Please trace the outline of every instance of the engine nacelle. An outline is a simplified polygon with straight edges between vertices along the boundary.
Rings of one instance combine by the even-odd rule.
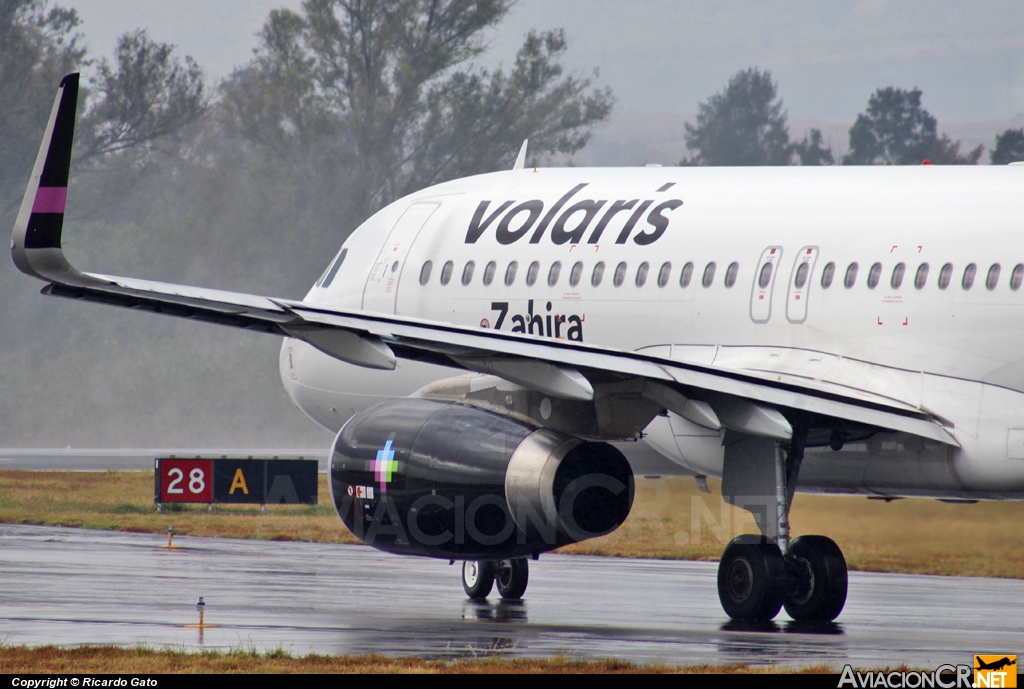
[[[337,512],[349,529],[363,541],[384,551],[454,559],[503,559],[533,554],[609,533],[623,523],[631,509],[634,493],[632,469],[623,454],[609,444],[587,442],[545,429],[538,429],[523,421],[465,404],[417,398],[389,400],[351,418],[336,436],[331,463],[331,490]]]

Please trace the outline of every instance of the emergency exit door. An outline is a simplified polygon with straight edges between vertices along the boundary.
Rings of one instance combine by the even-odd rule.
[[[811,290],[813,273],[818,253],[818,247],[810,246],[801,249],[797,257],[790,280],[787,302],[787,318],[791,323],[800,324],[806,321],[808,313],[808,301]]]
[[[751,294],[750,311],[751,320],[756,323],[767,323],[771,318],[773,292],[783,249],[779,246],[770,246],[763,251],[755,271]]]

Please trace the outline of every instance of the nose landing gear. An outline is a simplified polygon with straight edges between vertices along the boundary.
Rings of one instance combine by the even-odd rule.
[[[465,592],[471,600],[485,600],[492,590],[495,577],[495,567],[493,561],[464,561],[462,569],[462,581]]]
[[[465,592],[470,599],[478,601],[486,600],[496,582],[500,596],[506,600],[517,600],[522,598],[528,585],[528,562],[526,558],[514,558],[498,561],[464,561],[462,569],[462,579]]]

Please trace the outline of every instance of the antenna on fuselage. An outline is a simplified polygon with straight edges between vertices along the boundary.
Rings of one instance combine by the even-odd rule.
[[[523,141],[523,143],[513,167],[512,171],[525,169],[525,164],[528,145],[528,139]]]

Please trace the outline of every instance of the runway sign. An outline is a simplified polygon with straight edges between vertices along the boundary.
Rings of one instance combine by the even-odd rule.
[[[155,502],[162,503],[304,504],[316,504],[318,497],[318,460],[292,459],[234,459],[230,458],[200,459],[158,458],[155,463]]]
[[[158,484],[157,502],[206,503],[213,503],[213,460],[201,460],[168,459],[158,461],[157,468]]]

